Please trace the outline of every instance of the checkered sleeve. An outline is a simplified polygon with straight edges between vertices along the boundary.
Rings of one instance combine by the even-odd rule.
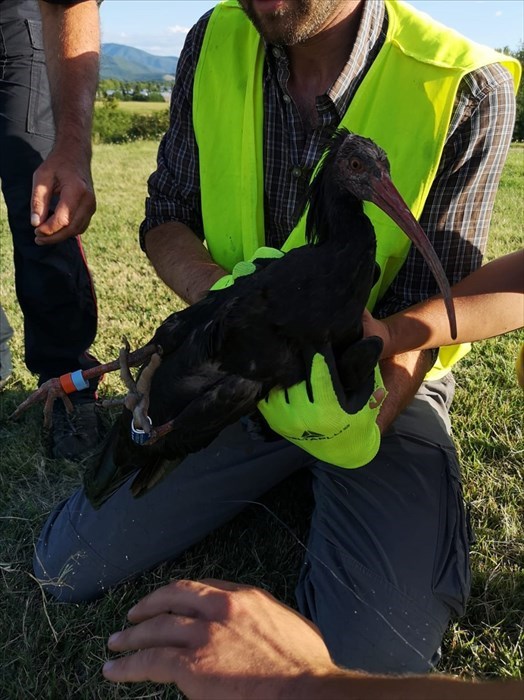
[[[486,246],[490,222],[497,188],[510,145],[515,119],[515,98],[512,78],[507,70],[499,64],[493,64],[468,74],[462,81],[439,168],[420,220],[441,261],[451,284],[456,283],[481,265]],[[438,293],[438,288],[432,275],[419,252],[413,246],[402,268],[374,312],[379,317],[387,316]]]
[[[206,13],[188,34],[178,62],[175,83],[172,94],[170,108],[170,125],[159,146],[157,157],[157,167],[148,180],[148,194],[145,205],[145,218],[140,227],[140,244],[143,250],[145,237],[150,229],[170,221],[177,221],[186,224],[200,239],[204,239],[200,194],[199,162],[198,151],[193,127],[192,110],[193,85],[196,68],[210,13]]]

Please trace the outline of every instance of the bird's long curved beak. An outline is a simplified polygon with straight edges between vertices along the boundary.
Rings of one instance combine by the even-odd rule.
[[[374,188],[373,203],[386,213],[404,232],[414,244],[423,256],[438,284],[444,300],[449,320],[451,339],[457,338],[456,317],[449,283],[441,263],[431,243],[388,176],[382,172],[382,177],[374,182]]]

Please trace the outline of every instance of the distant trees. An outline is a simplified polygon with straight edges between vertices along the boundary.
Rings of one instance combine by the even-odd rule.
[[[164,95],[171,93],[172,82],[152,81],[124,81],[106,78],[100,80],[98,85],[97,96],[97,100],[111,99],[119,101],[160,102],[165,101]]]
[[[97,93],[97,99],[101,101],[107,100],[112,101],[161,102],[168,101],[173,81],[123,81],[115,79],[106,78],[100,80]],[[516,122],[513,136],[513,140],[524,141],[524,78],[521,82],[517,96],[517,109]],[[513,50],[506,46],[498,50],[518,59],[523,66],[524,62],[524,43],[517,50]]]
[[[118,108],[118,100],[107,98],[101,104],[95,107],[93,123],[93,138],[96,143],[126,143],[138,140],[159,140],[167,130],[169,125],[169,108],[161,109],[148,113],[134,112]]]
[[[100,104],[96,104],[93,123],[93,137],[95,142],[102,143],[124,143],[144,139],[159,139],[167,130],[169,123],[169,108],[161,109],[148,113],[130,111],[119,108],[119,102],[168,102],[173,82],[151,81],[124,81],[106,78],[99,81],[97,93],[97,99]]]

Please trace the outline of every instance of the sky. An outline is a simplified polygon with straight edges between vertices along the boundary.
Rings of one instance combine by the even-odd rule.
[[[102,41],[106,43],[117,43],[132,46],[156,55],[179,56],[187,32],[199,17],[216,4],[216,0],[105,0],[101,7]],[[433,16],[437,20],[455,29],[476,41],[495,48],[506,46],[516,50],[524,39],[524,0],[411,0],[411,4]]]

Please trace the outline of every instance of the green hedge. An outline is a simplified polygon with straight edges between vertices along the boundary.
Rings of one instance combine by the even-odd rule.
[[[158,140],[166,131],[169,125],[169,110],[162,110],[149,114],[136,114],[119,109],[116,101],[107,101],[101,106],[95,108],[93,124],[93,139],[95,143],[125,143],[140,140]]]

